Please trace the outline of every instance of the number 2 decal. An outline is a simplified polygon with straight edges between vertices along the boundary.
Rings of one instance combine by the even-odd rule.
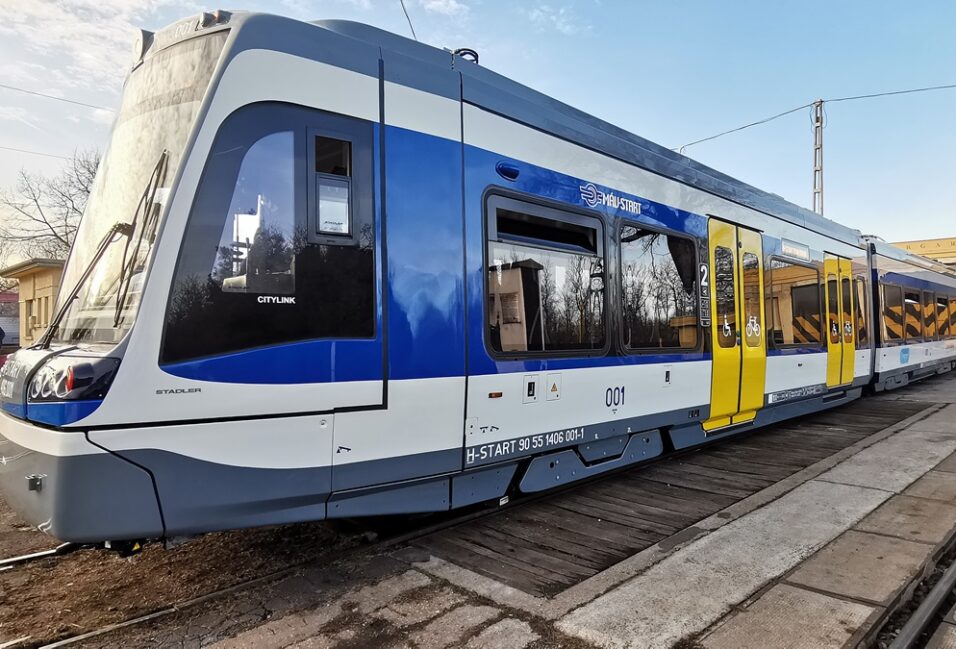
[[[709,269],[707,263],[701,263],[699,267],[700,271],[700,285],[701,289],[705,292],[709,287]]]

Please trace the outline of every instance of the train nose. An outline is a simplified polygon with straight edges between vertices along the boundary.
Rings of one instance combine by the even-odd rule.
[[[83,432],[54,431],[36,426],[0,413],[0,495],[24,519],[41,530],[62,540],[86,543],[137,538],[159,538],[164,534],[152,479],[146,471],[90,443]]]

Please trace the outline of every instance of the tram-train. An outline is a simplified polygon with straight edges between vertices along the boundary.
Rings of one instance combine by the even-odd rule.
[[[480,66],[471,55],[440,50],[362,24],[340,21],[301,22],[269,15],[215,12],[185,20],[139,39],[110,142],[63,275],[57,310],[40,342],[13,355],[0,373],[0,487],[4,499],[31,523],[61,539],[84,542],[171,538],[216,530],[329,518],[439,511],[546,489],[860,398],[864,387],[883,391],[956,365],[956,276],[944,267],[871,238],[569,107]]]

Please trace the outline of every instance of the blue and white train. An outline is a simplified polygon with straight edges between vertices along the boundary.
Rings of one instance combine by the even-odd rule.
[[[214,530],[340,517],[439,511],[549,488],[858,398],[866,385],[884,389],[952,368],[956,359],[956,277],[946,268],[876,241],[512,82],[469,59],[360,24],[340,21],[305,23],[268,15],[214,12],[182,21],[139,40],[118,117],[63,277],[56,316],[40,343],[11,357],[0,374],[0,487],[4,499],[34,525],[61,539],[84,542],[171,538]]]

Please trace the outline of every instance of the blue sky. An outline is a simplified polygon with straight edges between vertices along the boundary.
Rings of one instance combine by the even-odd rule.
[[[533,2],[489,0],[405,0],[420,39],[436,46],[476,48],[485,66],[670,148],[822,98],[956,83],[955,3],[944,1],[905,3],[877,0],[777,2],[756,1],[632,1],[593,0]],[[825,136],[826,216],[892,240],[955,235],[956,225],[956,90],[934,92],[829,105]],[[167,0],[0,0],[0,82],[109,107],[117,106],[135,27],[153,29],[212,6]],[[811,203],[811,124],[808,110],[686,150],[691,157],[806,207]],[[76,148],[106,147],[111,114],[0,89],[0,145],[67,155]],[[307,19],[338,17],[359,20],[408,36],[408,28],[398,0],[251,0],[241,7]],[[0,150],[0,187],[11,186],[19,169],[51,173],[64,161]]]

